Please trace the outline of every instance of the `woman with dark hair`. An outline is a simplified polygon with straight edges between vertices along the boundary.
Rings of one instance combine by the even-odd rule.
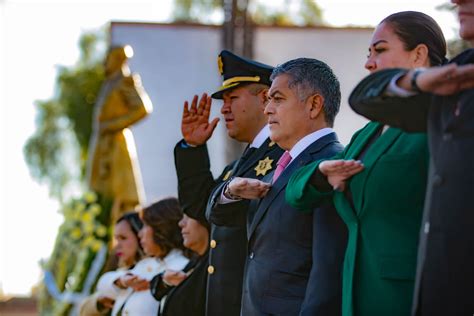
[[[140,243],[145,253],[148,257],[141,260],[130,270],[116,281],[115,285],[122,289],[120,296],[116,298],[116,302],[112,311],[112,315],[130,315],[128,316],[157,315],[160,302],[155,300],[150,291],[149,281],[156,275],[168,269],[181,270],[185,267],[189,260],[183,253],[182,238],[178,224],[183,214],[178,201],[176,198],[165,198],[145,208],[141,212],[141,218],[143,222],[143,227],[139,233]]]
[[[144,225],[139,235],[141,244],[147,254],[162,258],[172,254],[182,254],[186,249],[183,245],[183,240],[178,222],[182,219],[183,214],[179,202],[176,198],[165,198],[143,209],[141,215]]]
[[[355,134],[343,152],[329,160],[315,162],[298,170],[290,180],[286,192],[287,201],[297,208],[307,208],[321,203],[327,199],[333,199],[336,209],[348,227],[349,235],[343,270],[343,316],[409,315],[414,285],[418,243],[427,179],[429,156],[426,133],[406,133],[399,129],[375,122],[370,122]],[[376,28],[369,47],[369,54],[365,67],[372,73],[382,69],[397,67],[413,68],[439,65],[445,61],[446,45],[441,29],[432,18],[421,12],[398,12],[385,18]]]
[[[137,212],[130,212],[125,214],[117,220],[114,229],[114,255],[117,260],[118,269],[114,271],[110,271],[103,274],[98,280],[96,292],[85,300],[81,305],[80,312],[80,316],[90,316],[105,315],[109,313],[113,307],[116,299],[121,292],[113,283],[135,265],[143,256],[143,251],[140,246],[138,234],[143,225]]]
[[[155,277],[151,282],[151,290],[154,297],[165,302],[161,307],[159,315],[168,316],[186,316],[190,315],[197,316],[204,316],[206,299],[207,274],[212,272],[208,268],[209,224],[205,221],[200,221],[184,215],[179,223],[183,240],[183,246],[194,252],[196,256],[182,271],[174,270],[169,270]]]
[[[431,158],[427,192],[418,252],[418,263],[412,315],[472,315],[474,310],[474,210],[474,69],[474,49],[467,49],[450,60],[447,65],[422,69],[388,69],[365,77],[351,93],[349,103],[356,112],[370,119],[395,126],[407,131],[428,133]],[[456,10],[459,20],[459,35],[474,48],[474,0],[451,0]],[[407,93],[396,93],[391,89],[394,85]]]

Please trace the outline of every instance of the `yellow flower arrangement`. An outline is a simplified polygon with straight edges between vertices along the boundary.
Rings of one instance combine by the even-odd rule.
[[[45,270],[51,271],[54,276],[56,285],[59,291],[69,291],[72,293],[79,293],[83,290],[84,282],[88,274],[92,263],[98,252],[108,243],[110,236],[109,223],[109,218],[110,206],[107,201],[101,201],[100,197],[94,192],[87,192],[81,198],[75,199],[64,205],[60,211],[64,217],[64,221],[59,229],[54,249],[50,258],[44,266]],[[57,301],[53,298],[45,287],[40,297],[40,307],[41,315],[53,315],[64,316],[68,315],[72,307],[71,303],[66,301]]]

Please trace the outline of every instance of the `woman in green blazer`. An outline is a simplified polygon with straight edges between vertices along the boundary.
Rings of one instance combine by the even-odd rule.
[[[409,134],[397,129],[374,122],[370,122],[355,134],[344,152],[327,161],[318,161],[302,168],[293,175],[288,184],[286,194],[287,201],[296,208],[307,209],[332,198],[338,212],[348,227],[349,235],[343,270],[343,316],[396,316],[409,315],[412,301],[418,240],[426,186],[429,157],[426,134]],[[446,44],[440,28],[432,18],[419,12],[400,12],[385,18],[375,30],[370,46],[366,67],[370,72],[393,67],[415,68],[442,64],[446,50]]]

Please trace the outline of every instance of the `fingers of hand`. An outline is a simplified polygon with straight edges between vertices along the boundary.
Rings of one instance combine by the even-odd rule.
[[[332,166],[328,166],[327,171],[328,174],[350,174],[354,172],[358,172],[362,170],[363,169],[363,165],[360,161],[350,160],[339,160],[341,161],[336,161]]]
[[[246,186],[248,181],[247,180],[246,178],[235,177],[229,184],[229,186],[231,189],[238,188],[242,188]]]
[[[270,184],[263,182],[259,180],[255,180],[253,181],[249,181],[247,188],[246,187],[249,196],[260,198],[265,196],[268,192],[270,188]]]
[[[206,105],[208,101],[208,98],[206,93],[203,93],[203,94],[200,100],[199,101],[199,105],[197,109],[197,113],[198,115],[202,115],[205,109]]]
[[[141,279],[140,280],[136,280],[131,287],[135,290],[137,291],[141,291],[146,290],[149,288],[149,282],[147,280]]]
[[[188,106],[189,106],[188,101],[186,101],[184,102],[183,115],[183,119],[184,117],[189,115],[189,111]]]
[[[321,163],[319,167],[322,173],[327,175],[329,173],[335,171],[333,170],[338,170],[346,165],[351,164],[349,163],[353,160],[328,160],[321,162]]]
[[[197,107],[198,97],[196,94],[193,98],[190,109],[189,110],[190,113],[195,113],[193,114],[197,113]]]
[[[211,121],[212,122],[208,124],[207,129],[208,132],[213,132],[217,125],[220,119],[219,118],[215,118]]]
[[[245,179],[245,187],[249,189],[250,190],[260,190],[265,189],[269,187],[269,184],[265,182],[255,179]]]
[[[456,72],[452,74],[452,78],[459,82],[461,84],[462,84],[467,80],[473,80],[474,78],[474,65],[470,64],[468,65],[460,66],[456,68]]]
[[[182,120],[182,123],[188,124],[194,122],[198,120],[199,119],[195,116],[184,116]]]

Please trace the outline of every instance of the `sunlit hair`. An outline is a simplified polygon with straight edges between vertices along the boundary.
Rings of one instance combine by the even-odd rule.
[[[177,199],[173,197],[169,197],[158,201],[142,209],[141,213],[141,217],[144,223],[152,228],[153,232],[153,240],[163,251],[165,256],[173,249],[179,249],[184,250],[183,241],[180,228],[178,224],[183,215],[181,208]]]
[[[420,44],[425,44],[428,49],[428,55],[431,67],[443,64],[447,61],[446,56],[447,49],[446,42],[442,31],[440,27],[433,18],[423,13],[414,11],[403,11],[391,15],[382,20],[380,24],[385,23],[389,25],[393,31],[403,43],[405,50],[410,51],[416,48]]]
[[[340,108],[341,94],[339,81],[329,66],[323,62],[315,59],[307,58],[299,58],[289,61],[277,66],[273,71],[271,77],[272,82],[277,77],[285,74],[289,76],[288,85],[297,95],[302,102],[312,95],[319,94],[323,96],[324,100],[324,111],[325,119],[329,126],[333,126],[335,118]]]

